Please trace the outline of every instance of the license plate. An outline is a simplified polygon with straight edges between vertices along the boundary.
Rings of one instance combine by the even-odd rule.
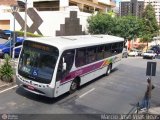
[[[28,89],[33,90],[34,90],[34,87],[30,86],[28,86]]]

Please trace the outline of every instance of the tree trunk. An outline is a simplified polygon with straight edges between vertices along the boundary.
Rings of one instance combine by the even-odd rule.
[[[148,40],[147,42],[147,51],[148,49]]]

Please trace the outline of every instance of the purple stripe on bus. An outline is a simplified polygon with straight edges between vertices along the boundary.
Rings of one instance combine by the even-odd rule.
[[[79,69],[80,70],[73,71],[66,76],[62,81],[61,79],[61,83],[63,83],[75,78],[78,76],[81,76],[94,70],[100,68],[105,61],[101,61],[103,62],[96,63],[86,67]]]

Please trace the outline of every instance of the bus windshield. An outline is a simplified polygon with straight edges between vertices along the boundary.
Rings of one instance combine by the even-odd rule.
[[[58,49],[52,46],[48,46],[43,44],[28,42],[29,41],[25,41],[24,43],[22,52],[19,60],[18,71],[19,74],[34,81],[36,81],[42,83],[47,83],[47,84],[51,82],[54,71],[58,56]]]

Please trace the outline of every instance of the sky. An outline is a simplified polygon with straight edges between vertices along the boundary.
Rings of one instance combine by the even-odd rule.
[[[119,2],[122,0],[116,0],[116,6],[119,7]]]

